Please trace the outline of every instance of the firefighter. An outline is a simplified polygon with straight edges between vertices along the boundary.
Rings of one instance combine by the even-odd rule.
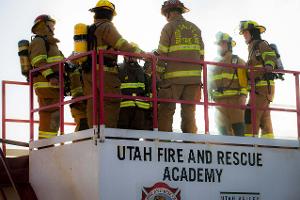
[[[138,63],[136,59],[125,57],[123,63],[120,67],[119,76],[121,81],[121,85],[120,87],[122,95],[137,96],[147,96],[146,87],[146,82],[147,80],[144,71]],[[135,129],[139,130],[148,129],[146,122],[146,118],[148,113],[147,111],[150,110],[150,102],[145,101],[136,99],[137,100],[131,99],[122,99],[120,106],[120,110],[118,124],[118,128],[131,129]]]
[[[258,135],[260,128],[261,130],[261,136],[264,138],[274,138],[272,125],[270,113],[270,110],[260,110],[263,109],[268,109],[270,104],[273,100],[275,87],[274,79],[271,72],[276,66],[276,55],[267,42],[261,39],[261,34],[265,32],[266,28],[258,24],[257,22],[248,20],[250,21],[240,21],[240,35],[243,35],[248,46],[249,53],[248,58],[247,65],[252,66],[258,70],[254,69],[255,89],[255,101],[250,97],[248,104],[254,103],[257,109],[256,114],[256,132],[253,132],[252,128],[251,119],[251,114],[250,110],[246,110],[245,116],[246,126],[245,136]]]
[[[231,105],[245,105],[248,91],[246,82],[247,78],[245,69],[225,67],[216,67],[212,68],[211,78],[209,83],[210,87],[210,93],[213,100],[217,103],[221,103]],[[220,106],[216,107],[215,119],[217,126],[219,132],[223,135],[227,135],[244,136],[244,109],[236,109]],[[232,54],[232,49],[236,44],[232,37],[225,33],[218,32],[216,36],[216,42],[214,43],[218,45],[218,52],[219,56],[216,61],[221,63],[230,64],[234,64],[245,65],[245,63],[242,59],[237,56]]]
[[[89,45],[89,50],[100,50],[98,49],[107,50],[118,50],[128,52],[141,53],[141,50],[136,46],[129,44],[119,33],[115,27],[112,22],[113,18],[117,14],[115,8],[114,4],[107,0],[99,0],[94,8],[89,10],[94,13],[94,24],[90,26],[89,35],[96,37],[93,39],[88,41]],[[117,56],[113,56],[105,55],[104,60],[104,92],[112,94],[120,94],[120,81],[118,77]],[[104,104],[105,122],[106,127],[110,127],[113,128],[117,127],[119,113],[120,99],[106,99]],[[85,95],[92,95],[92,79],[91,66],[90,64],[89,69],[85,69],[83,75],[84,87],[84,91]],[[87,100],[87,112],[89,127],[92,127],[92,100]]]
[[[84,96],[83,92],[82,77],[81,73],[82,71],[79,66],[75,65],[70,62],[70,63],[65,64],[65,69],[66,77],[68,84],[64,84],[68,89],[67,95],[72,96],[72,100],[79,97]],[[86,101],[81,101],[70,104],[71,114],[74,119],[75,123],[76,123],[75,132],[87,129],[89,128],[87,120],[86,109]]]
[[[32,28],[32,32],[35,36],[30,45],[29,50],[29,54],[31,65],[35,68],[43,67],[44,65],[54,63],[63,60],[64,58],[58,48],[57,43],[60,41],[54,37],[55,20],[48,15],[40,15],[34,20],[34,24]],[[39,107],[49,106],[49,105],[59,103],[59,92],[58,69],[58,64],[49,68],[41,70],[33,76],[33,85],[36,94],[38,98]],[[39,116],[40,120],[39,125],[39,139],[51,138],[56,136],[59,128],[59,108],[52,108],[45,110],[39,111]]]
[[[168,22],[162,30],[158,49],[158,53],[162,56],[173,58],[203,61],[204,59],[204,46],[201,35],[200,29],[194,24],[184,19],[182,14],[190,11],[178,0],[169,0],[164,2],[161,8],[161,12]],[[165,69],[163,70],[158,97],[164,99],[169,99],[192,100],[199,101],[200,99],[201,71],[202,73],[201,65],[171,61],[166,61]],[[171,132],[172,130],[173,116],[175,111],[176,105],[175,103],[160,103],[158,111],[158,127],[160,131],[166,131]],[[182,131],[188,133],[196,133],[197,131],[195,116],[195,105],[185,104],[181,104],[181,115],[182,119],[181,126]]]

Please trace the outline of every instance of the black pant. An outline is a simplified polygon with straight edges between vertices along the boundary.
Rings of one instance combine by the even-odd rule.
[[[119,118],[118,123],[118,128],[129,129],[143,130],[147,130],[148,128],[146,125],[145,121],[145,117],[146,113],[148,110],[142,109],[135,106],[133,107],[128,107],[120,108]]]

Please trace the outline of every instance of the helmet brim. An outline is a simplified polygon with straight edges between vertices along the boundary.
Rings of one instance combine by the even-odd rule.
[[[182,11],[183,9],[183,13],[191,12],[189,11],[191,10],[185,7],[183,7]]]
[[[89,9],[89,11],[95,13],[99,8],[100,7],[96,7]],[[117,14],[115,10],[113,12],[113,16],[116,16]],[[111,10],[112,11],[111,9],[107,9],[107,10]],[[104,7],[104,9],[105,9],[105,8]]]
[[[169,11],[170,8],[163,8],[162,6],[161,10],[161,14],[164,16],[166,16],[166,15]],[[190,8],[189,10],[188,8],[184,6],[179,8],[182,10],[182,14],[190,12]]]
[[[31,32],[35,34],[35,29],[37,25],[38,24],[34,24],[31,29]]]
[[[31,31],[32,33],[36,34],[36,31],[35,30],[37,26],[40,22],[43,22],[41,21],[40,21],[36,23],[32,26]],[[50,21],[54,23],[55,25],[56,21],[56,20],[52,18],[51,18],[48,20],[46,21]]]
[[[259,25],[254,28],[258,29],[261,34],[265,32],[266,30],[267,29],[263,26]],[[243,29],[245,30],[240,30],[239,34],[242,35],[243,35],[243,32],[248,30],[250,29]]]
[[[259,29],[260,33],[264,33],[266,30],[267,29],[263,26],[260,25],[256,27]]]
[[[219,44],[223,41],[226,42],[228,42],[226,40],[222,40],[222,41],[216,41],[213,43],[216,45],[221,45]],[[231,45],[233,47],[235,47],[236,46],[236,42],[232,40]]]
[[[232,40],[232,45],[231,43],[232,47],[234,47],[236,46],[236,42]]]

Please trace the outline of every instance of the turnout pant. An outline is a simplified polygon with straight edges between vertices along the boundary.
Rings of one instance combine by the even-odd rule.
[[[220,133],[224,135],[228,135],[243,136],[244,134],[244,116],[245,110],[243,109],[236,109],[228,107],[218,106],[216,107],[215,108],[216,112],[215,113],[215,121],[217,126]],[[244,95],[238,95],[240,96],[235,96],[218,99],[215,100],[216,103],[221,103],[235,106],[241,105],[245,105],[246,101],[246,96]]]
[[[120,99],[105,98],[104,103],[104,122],[106,127],[115,128],[117,127],[118,117],[119,117],[120,103]],[[111,94],[120,94],[120,81],[117,73],[109,72],[104,72],[104,93],[106,94],[110,93]],[[91,95],[92,93],[92,73],[90,72],[84,72],[83,74],[84,88],[84,94],[87,95]],[[93,125],[92,123],[93,121],[93,109],[97,109],[98,111],[98,108],[93,108],[93,101],[94,100],[90,99],[87,102],[87,112],[88,124],[91,129]],[[99,113],[97,113],[97,124],[99,117]],[[97,91],[99,92],[99,85]],[[99,103],[96,105],[99,106]]]
[[[167,99],[186,100],[196,101],[200,100],[201,93],[201,89],[199,84],[190,84],[186,85],[182,84],[170,84],[168,85],[162,85],[159,91],[158,97],[163,99]],[[173,116],[175,112],[176,107],[176,103],[160,103],[158,110],[158,130],[163,131],[172,132]],[[181,104],[181,119],[182,117],[181,126],[182,132],[187,133],[196,133],[197,129],[195,117],[195,113],[196,107],[195,105],[187,104]]]
[[[253,124],[249,119],[247,124],[246,122],[246,129],[245,136],[251,136],[253,135],[251,134],[258,135],[259,131],[261,131],[261,136],[265,138],[272,138],[274,137],[273,132],[270,110],[261,110],[257,109],[256,112],[256,125],[255,123],[256,128],[256,132],[253,132],[252,128],[252,124]],[[269,108],[270,102],[272,102],[274,95],[275,91],[275,87],[274,86],[270,86],[269,90],[267,86],[262,86],[264,87],[257,87],[256,90],[255,101],[254,101],[256,108],[260,108],[264,109],[265,108]],[[248,103],[250,106],[253,101],[253,100],[250,95],[250,98]],[[251,119],[251,115],[249,115],[248,118]]]
[[[143,130],[147,129],[145,121],[146,113],[148,110],[143,109],[136,106],[132,107],[128,107],[120,108],[120,111],[118,123],[118,128],[129,129]]]
[[[52,108],[50,109],[39,111],[39,139],[46,139],[51,138],[57,136],[59,127],[60,117],[59,109],[57,108]],[[38,97],[39,108],[40,107],[48,106],[54,104],[55,104],[59,102],[59,99],[57,98],[44,98]]]

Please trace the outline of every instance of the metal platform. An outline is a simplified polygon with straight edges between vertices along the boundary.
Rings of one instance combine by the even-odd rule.
[[[144,131],[140,131],[103,128],[100,133],[106,138],[102,142],[94,136],[94,130],[90,129],[82,132],[60,136],[52,139],[36,141],[30,144],[30,181],[39,199],[43,200],[64,199],[91,199],[112,200],[123,199],[127,200],[160,199],[181,199],[196,200],[203,199],[210,200],[247,199],[256,200],[260,199],[269,200],[299,200],[300,192],[300,160],[299,141],[277,140],[225,136],[199,135]],[[54,144],[54,147],[42,148]]]

